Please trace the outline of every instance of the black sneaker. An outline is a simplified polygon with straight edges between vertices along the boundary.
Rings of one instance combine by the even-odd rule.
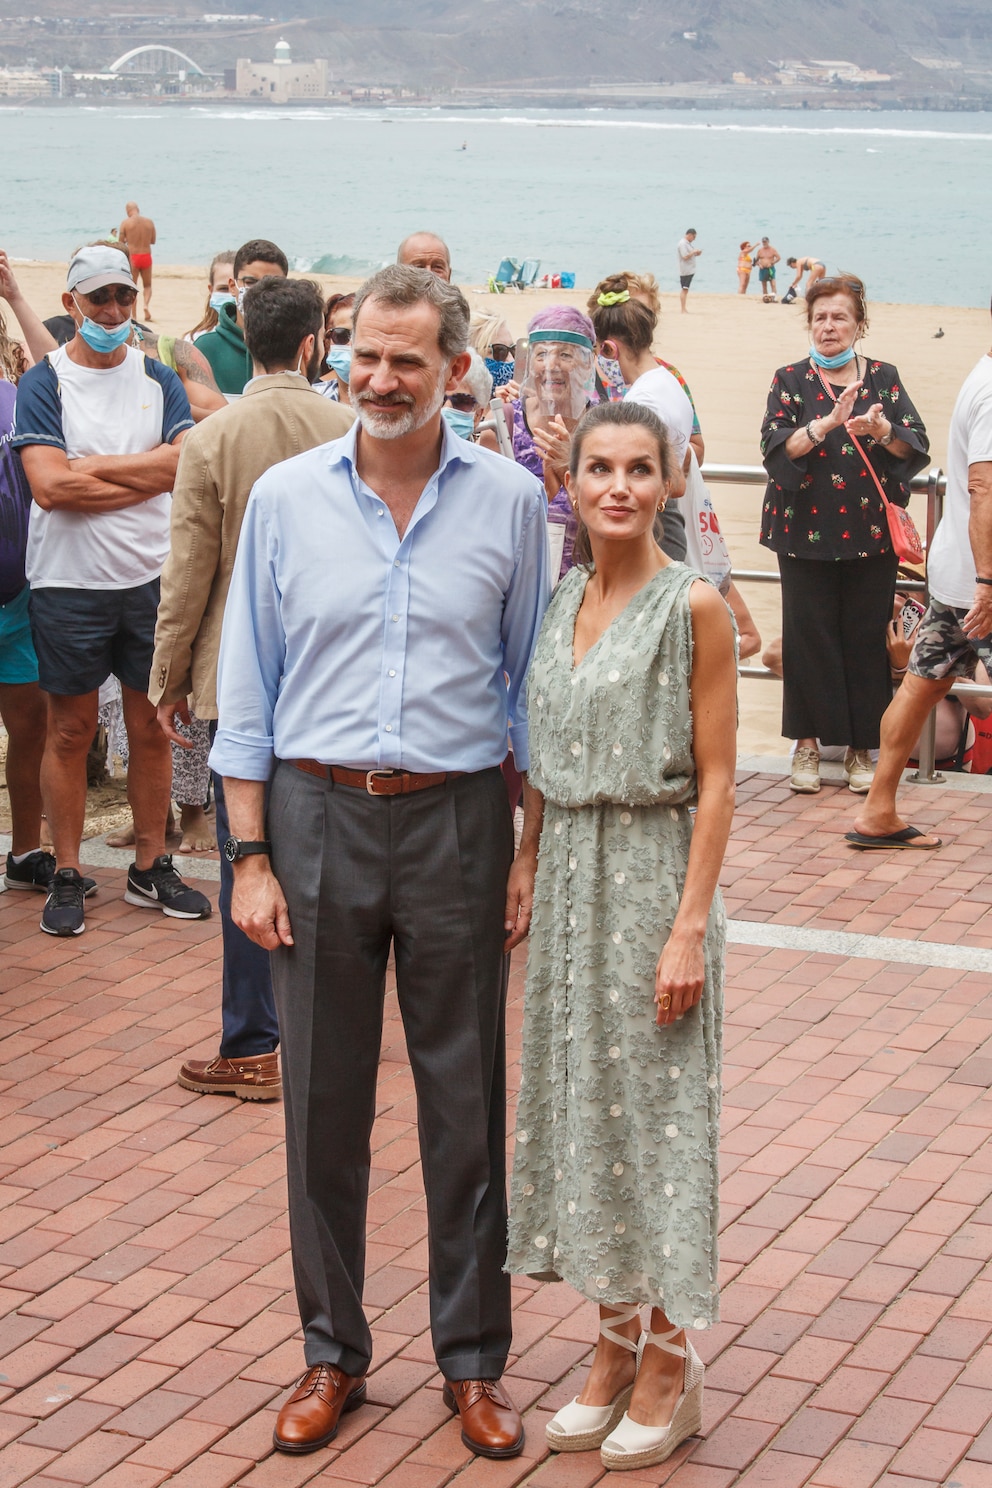
[[[68,936],[82,934],[85,928],[84,915],[85,881],[75,868],[63,868],[54,872],[39,926],[46,933],[57,936]]]
[[[56,871],[56,859],[52,853],[42,849],[30,853],[19,863],[15,863],[12,854],[7,854],[4,881],[6,888],[17,890],[34,890],[48,894]],[[84,876],[82,880],[86,897],[95,892],[98,886],[94,879]]]
[[[184,919],[205,919],[211,915],[210,901],[203,894],[187,886],[173,866],[172,855],[163,854],[156,859],[149,870],[139,870],[133,862],[129,868],[125,901],[132,905],[160,908],[166,916]]]

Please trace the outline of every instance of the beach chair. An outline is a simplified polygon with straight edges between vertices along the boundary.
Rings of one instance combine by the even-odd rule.
[[[515,260],[507,257],[502,259],[495,274],[489,276],[488,283],[489,293],[503,293],[508,286],[515,284],[520,271],[520,267]]]
[[[537,259],[525,259],[519,270],[517,277],[513,282],[515,287],[520,290],[533,286],[537,279],[540,268],[541,261]]]

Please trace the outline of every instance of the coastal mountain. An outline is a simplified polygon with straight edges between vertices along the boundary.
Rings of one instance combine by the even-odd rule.
[[[231,68],[239,55],[267,61],[279,36],[284,36],[297,59],[327,58],[330,76],[348,86],[390,86],[450,96],[465,91],[478,102],[491,95],[587,94],[601,88],[615,97],[645,98],[661,88],[736,88],[744,104],[748,88],[806,87],[815,103],[818,91],[853,88],[881,96],[924,93],[953,103],[992,97],[992,6],[981,0],[792,0],[788,7],[765,0],[415,0],[282,0],[272,13],[253,15],[220,14],[193,0],[135,0],[124,14],[84,0],[32,0],[31,16],[24,15],[24,0],[0,0],[0,65],[23,66],[28,59],[68,67],[107,66],[125,47],[161,41],[177,46],[211,72]]]

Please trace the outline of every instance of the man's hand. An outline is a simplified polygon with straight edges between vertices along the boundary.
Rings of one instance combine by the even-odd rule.
[[[508,877],[504,924],[506,935],[504,950],[507,954],[527,937],[531,922],[537,861],[535,854],[519,852],[512,865]]]
[[[189,707],[186,700],[174,703],[160,703],[156,710],[157,720],[162,730],[170,741],[186,749],[192,749],[195,741],[182,735],[175,726],[176,716],[187,728],[191,726]]]
[[[250,856],[235,864],[231,914],[235,924],[255,943],[267,950],[294,945],[286,899],[266,857]]]
[[[971,608],[961,622],[961,630],[971,640],[980,640],[992,633],[992,585],[978,585]]]

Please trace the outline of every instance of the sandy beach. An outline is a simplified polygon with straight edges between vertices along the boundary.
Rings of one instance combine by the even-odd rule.
[[[805,354],[808,343],[802,306],[762,305],[753,282],[748,296],[690,294],[688,315],[679,314],[677,293],[665,294],[656,350],[679,368],[691,388],[704,434],[708,463],[759,465],[757,440],[770,378],[777,366]],[[930,433],[933,464],[944,465],[948,424],[958,389],[968,371],[991,345],[988,310],[870,303],[870,329],[864,344],[867,353],[895,364]],[[718,484],[710,488],[736,568],[775,571],[774,557],[757,542],[762,488]],[[163,265],[155,268],[154,295],[155,327],[166,334],[182,334],[199,320],[206,295],[205,268]],[[740,751],[782,754],[787,748],[780,734],[780,688],[777,683],[744,679],[741,683]],[[473,308],[500,311],[516,336],[524,332],[528,320],[542,304],[569,302],[584,307],[589,291],[529,291],[498,296],[468,285],[461,286]],[[65,265],[49,263],[14,264],[23,293],[43,317],[60,312]],[[764,639],[779,634],[780,614],[776,586],[751,584],[741,586]],[[326,293],[356,289],[359,280],[315,276]],[[913,497],[912,510],[920,530],[925,530],[925,497]]]

